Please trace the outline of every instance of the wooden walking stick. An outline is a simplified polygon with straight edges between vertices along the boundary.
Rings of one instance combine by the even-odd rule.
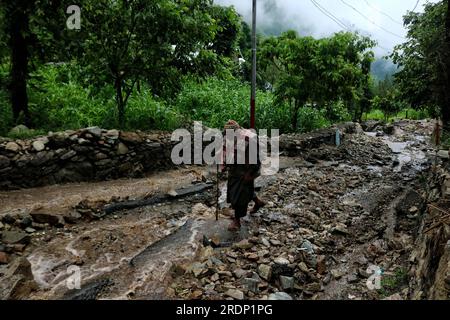
[[[219,219],[219,199],[220,195],[219,188],[219,164],[217,164],[216,167],[216,221],[220,220]]]

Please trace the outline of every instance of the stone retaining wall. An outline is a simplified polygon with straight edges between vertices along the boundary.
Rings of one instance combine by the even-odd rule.
[[[6,190],[11,189],[34,187],[61,183],[87,181],[97,181],[127,177],[140,177],[146,172],[156,171],[171,167],[170,155],[172,147],[169,134],[165,133],[146,134],[140,133],[123,132],[116,130],[104,130],[95,127],[73,131],[68,131],[51,134],[30,140],[0,140],[0,189]]]
[[[178,142],[171,142],[171,133],[156,133],[126,132],[115,130],[106,130],[94,127],[74,131],[67,131],[55,133],[29,140],[12,140],[0,138],[0,190],[6,190],[35,187],[63,183],[89,181],[101,181],[126,177],[134,178],[141,177],[146,173],[161,171],[174,167],[170,157],[173,146]],[[301,155],[302,151],[318,148],[324,144],[334,145],[335,141],[336,127],[304,134],[286,135],[280,136],[280,151],[289,156],[296,156]],[[357,127],[353,122],[337,126],[343,137],[347,133],[354,133]]]

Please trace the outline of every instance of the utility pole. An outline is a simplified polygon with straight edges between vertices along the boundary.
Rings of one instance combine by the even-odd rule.
[[[252,78],[251,97],[250,120],[250,129],[256,129],[255,122],[256,116],[255,118],[256,104],[256,18],[257,0],[253,0],[252,29]]]

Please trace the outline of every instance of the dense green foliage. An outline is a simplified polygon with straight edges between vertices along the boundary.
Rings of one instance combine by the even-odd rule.
[[[215,5],[212,0],[81,0],[77,3],[82,9],[81,30],[69,30],[66,26],[68,0],[19,0],[14,6],[8,0],[0,0],[0,118],[0,134],[6,134],[15,125],[24,123],[40,132],[96,126],[134,130],[172,130],[192,120],[199,120],[212,127],[222,127],[227,120],[234,119],[246,127],[249,121],[251,40],[250,28],[234,8]],[[409,29],[408,42],[399,47],[393,59],[402,69],[393,82],[390,76],[384,80],[372,78],[371,69],[396,68],[390,63],[374,62],[373,48],[377,43],[356,33],[343,32],[321,39],[300,36],[293,31],[258,34],[258,59],[257,128],[277,128],[283,132],[308,131],[342,121],[361,120],[373,110],[381,110],[371,114],[387,119],[408,113],[411,117],[423,116],[436,106],[443,108],[443,78],[435,73],[442,67],[437,58],[443,55],[445,2],[428,5],[424,14],[410,13],[404,20]],[[277,12],[275,2],[270,1],[264,4],[272,8],[273,14]],[[411,106],[420,111],[414,113]]]
[[[434,3],[430,2],[426,4],[424,13],[409,12],[404,21],[408,29],[407,41],[397,47],[393,56],[394,62],[399,65],[400,70],[395,77],[395,82],[398,89],[398,97],[416,109],[427,109],[434,113],[435,108],[439,108],[445,124],[449,124],[450,117],[450,13],[447,0]]]

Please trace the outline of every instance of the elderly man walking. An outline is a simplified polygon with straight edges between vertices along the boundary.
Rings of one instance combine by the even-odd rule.
[[[249,203],[253,200],[254,206],[250,213],[255,213],[266,204],[256,196],[254,184],[255,180],[260,174],[261,165],[258,153],[258,147],[251,149],[250,144],[254,143],[258,144],[257,135],[252,131],[241,128],[236,121],[230,120],[224,127],[225,142],[223,153],[225,166],[222,168],[228,170],[227,193],[227,202],[231,204],[231,207],[234,211],[234,218],[228,229],[231,231],[239,231],[241,227],[241,218],[246,216]],[[227,144],[235,146],[233,150],[227,150]],[[230,132],[234,132],[232,138],[235,140],[230,143]],[[244,157],[239,158],[238,153],[243,151]],[[233,161],[227,159],[234,152]],[[255,149],[257,154],[252,156],[250,152],[255,152]],[[244,158],[241,164],[237,160]]]

